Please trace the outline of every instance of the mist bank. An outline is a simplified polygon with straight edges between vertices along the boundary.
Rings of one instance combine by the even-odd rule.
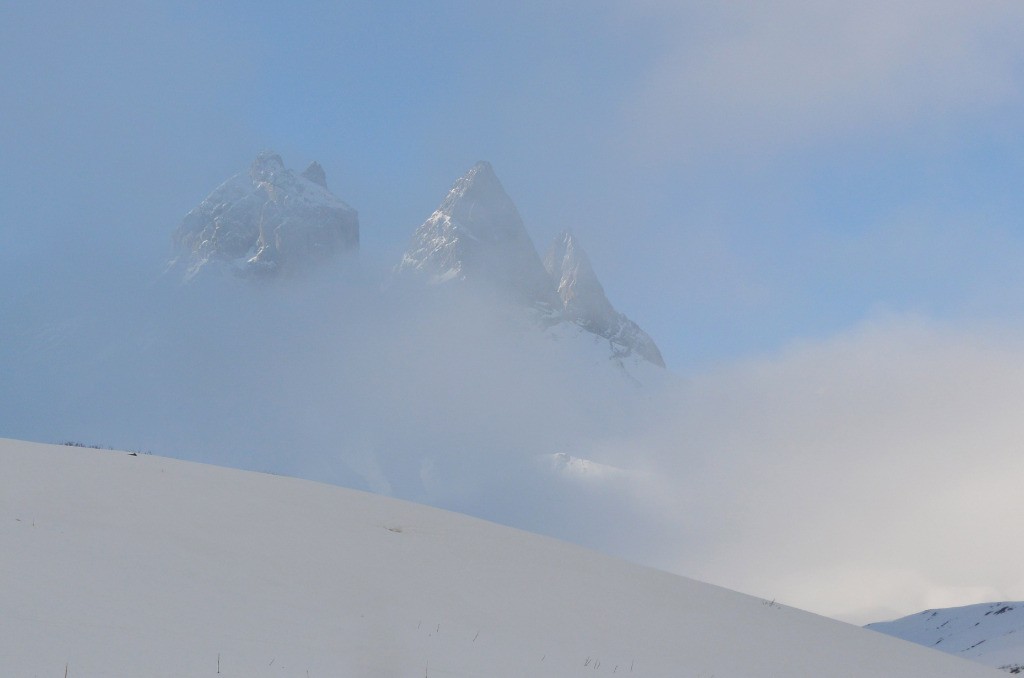
[[[779,353],[752,358],[682,379],[658,370],[662,377],[640,385],[579,338],[541,332],[532,319],[478,291],[398,285],[364,264],[350,262],[306,279],[263,285],[242,280],[182,286],[161,283],[100,298],[69,288],[64,305],[77,310],[64,319],[21,329],[3,344],[0,436],[51,442],[76,441],[317,480],[431,504],[583,544],[615,555],[853,622],[868,622],[935,607],[1024,597],[1024,583],[1013,565],[1023,555],[1005,530],[1005,517],[1024,510],[1012,479],[1020,475],[1017,441],[1024,439],[1024,335],[1009,323],[955,329],[920,317],[897,315],[875,318],[825,340],[795,342]]]
[[[4,436],[50,442],[75,441],[318,480],[451,508],[550,534],[585,534],[593,546],[608,536],[602,520],[585,527],[595,516],[593,504],[610,506],[597,511],[629,535],[628,508],[615,501],[596,501],[587,487],[570,494],[553,469],[559,455],[616,463],[603,441],[635,438],[661,406],[658,383],[642,386],[608,359],[608,348],[591,335],[545,335],[528,313],[482,291],[460,286],[426,287],[380,274],[380,269],[352,258],[302,278],[269,282],[213,277],[183,286],[169,278],[113,296],[81,291],[78,301],[63,300],[74,311],[23,329],[2,354],[8,386],[1,393],[0,429]],[[651,365],[656,381],[667,384],[671,376]]]

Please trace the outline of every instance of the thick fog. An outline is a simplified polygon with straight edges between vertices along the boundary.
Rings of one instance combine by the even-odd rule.
[[[6,436],[117,447],[315,479],[445,506],[568,537],[582,527],[596,546],[605,537],[605,522],[627,524],[598,503],[586,508],[586,522],[571,497],[550,484],[556,453],[590,457],[600,441],[636,435],[660,404],[655,390],[645,391],[609,363],[594,369],[589,356],[544,336],[522,310],[462,288],[431,289],[397,279],[353,257],[296,281],[254,281],[212,276],[187,286],[168,276],[141,290],[127,291],[99,302],[80,298],[65,318],[24,331],[6,357],[0,428]]]
[[[521,312],[463,287],[429,288],[394,279],[378,266],[352,258],[303,279],[259,282],[213,276],[187,287],[166,276],[149,287],[96,301],[65,298],[74,313],[20,335],[5,354],[0,426],[5,436],[108,446],[314,479],[441,506],[555,536],[715,583],[857,621],[884,618],[910,609],[1024,595],[1016,563],[1022,554],[1002,522],[1020,508],[1014,488],[1024,400],[1024,338],[1003,327],[968,333],[918,318],[882,316],[831,340],[798,344],[784,352],[681,379],[667,374],[640,387],[624,373],[544,334]]]

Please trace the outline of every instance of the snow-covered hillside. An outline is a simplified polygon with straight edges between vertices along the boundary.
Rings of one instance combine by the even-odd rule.
[[[439,510],[321,484],[141,455],[0,440],[0,673],[12,676],[194,676],[527,677],[592,675],[667,676],[927,676],[932,678],[998,675],[989,668],[862,629],[683,578],[635,566],[567,544]]]
[[[1002,669],[1011,673],[1024,673],[1024,602],[996,602],[943,609],[928,610],[892,621],[869,624],[867,628]]]

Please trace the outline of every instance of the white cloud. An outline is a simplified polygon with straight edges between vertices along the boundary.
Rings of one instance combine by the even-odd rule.
[[[657,22],[656,32],[665,48],[644,79],[630,112],[647,151],[665,153],[699,149],[773,149],[837,134],[856,133],[877,128],[894,129],[961,116],[974,117],[1009,101],[1019,102],[1021,92],[1019,36],[1024,25],[1024,5],[1010,0],[967,2],[960,0],[888,2],[884,0],[857,2],[786,0],[770,3],[646,3],[644,7]]]
[[[649,513],[673,516],[663,543],[674,544],[675,554],[647,555],[679,573],[861,623],[930,607],[1020,596],[1024,583],[1017,566],[1024,552],[1015,535],[1017,517],[1024,511],[1024,498],[1015,487],[1024,470],[1024,341],[1010,332],[958,331],[911,318],[875,321],[827,342],[802,344],[775,358],[750,361],[692,381],[687,387],[675,422],[645,443],[645,466],[657,468],[662,480],[647,493]]]

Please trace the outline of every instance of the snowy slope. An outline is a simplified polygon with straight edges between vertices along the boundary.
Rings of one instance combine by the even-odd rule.
[[[1024,602],[996,602],[944,609],[928,610],[892,621],[869,624],[867,628],[1015,673],[1024,672]]]
[[[439,510],[320,484],[146,456],[0,440],[0,673],[12,676],[293,676],[411,676],[564,677],[581,675],[680,676],[900,676],[961,677],[997,675],[992,669],[865,630],[672,575],[635,566],[556,541]]]

